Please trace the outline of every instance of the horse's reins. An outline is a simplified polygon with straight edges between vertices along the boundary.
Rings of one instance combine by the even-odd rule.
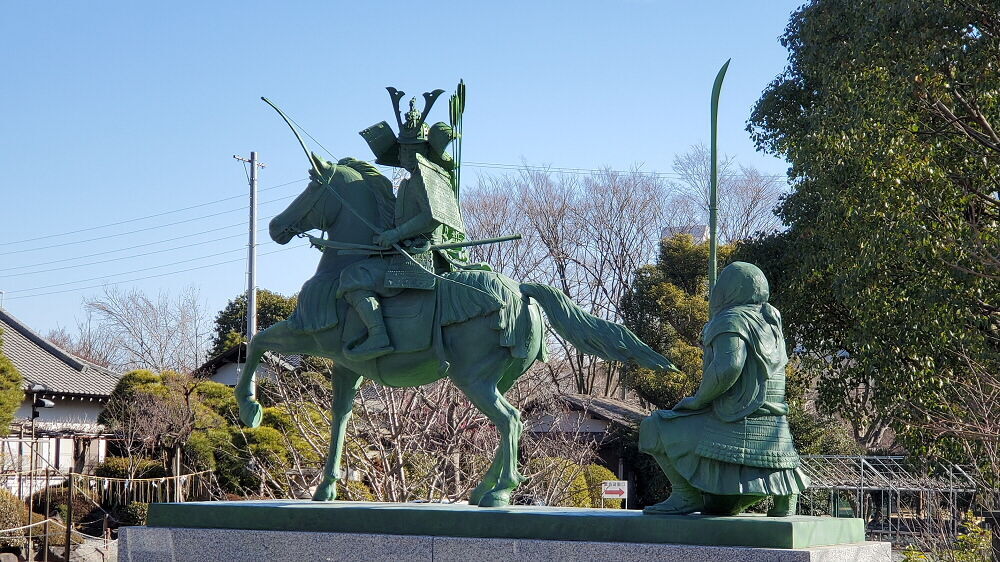
[[[365,225],[375,234],[383,234],[380,230],[351,206],[338,191],[325,181],[320,181],[326,177],[321,173],[317,162],[306,146],[303,140],[289,118],[281,109],[265,97],[260,97],[280,115],[292,131],[309,160],[313,171],[317,178],[319,183],[327,188],[347,210]],[[390,247],[407,258],[411,263],[432,276],[443,281],[458,284],[475,291],[480,292],[489,297],[495,298],[494,296],[480,289],[453,279],[448,279],[429,270],[411,256],[409,252],[405,251],[399,243],[392,243]],[[330,175],[331,180],[336,171],[337,163],[333,162],[334,168]]]

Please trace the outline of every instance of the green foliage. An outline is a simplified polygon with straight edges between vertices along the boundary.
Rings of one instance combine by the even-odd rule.
[[[221,353],[246,339],[246,318],[247,312],[246,293],[231,300],[216,316],[215,323],[215,334],[211,353],[215,355]],[[257,289],[257,317],[258,329],[265,329],[278,322],[285,320],[294,312],[297,302],[297,296],[288,297],[263,289]]]
[[[789,406],[788,421],[797,451],[802,455],[855,455],[864,454],[864,450],[857,442],[845,423],[837,417],[819,413],[809,406],[806,396],[809,384],[812,382],[811,373],[806,367],[810,362],[794,356],[786,367],[786,400]]]
[[[549,498],[553,505],[568,507],[592,507],[592,500],[587,481],[584,475],[583,468],[572,461],[561,457],[537,457],[529,460],[525,465],[524,469],[531,477],[528,488],[540,496]]]
[[[50,520],[48,531],[48,543],[51,548],[64,547],[66,542],[66,526],[57,520]],[[83,544],[87,541],[83,534],[75,530],[71,531],[71,544],[78,545]],[[45,534],[44,526],[35,526],[33,532],[34,540],[39,541],[43,540]],[[48,518],[44,515],[33,511],[30,515],[30,520],[31,524],[43,522]],[[21,525],[27,525],[28,521],[27,512],[25,512],[26,516]]]
[[[64,485],[59,485],[40,490],[34,493],[30,499],[31,511],[50,516],[58,516],[65,522],[68,511],[69,495],[69,488]],[[73,505],[73,524],[90,523],[101,520],[106,512],[100,507],[100,497],[94,492],[86,489],[74,488],[72,499]],[[46,510],[46,498],[48,498],[48,510]]]
[[[224,473],[218,476],[234,489],[257,490],[268,485],[268,477],[277,481],[284,481],[283,475],[289,461],[289,454],[285,439],[281,432],[271,427],[262,426],[255,428],[246,428],[233,432],[229,454],[222,458],[215,456],[219,471]]]
[[[412,495],[419,499],[431,499],[429,495],[431,491],[430,485],[439,469],[438,457],[433,454],[424,452],[413,452],[405,455],[403,461],[403,469]]]
[[[794,13],[781,42],[790,50],[788,69],[763,92],[748,127],[760,148],[789,160],[794,190],[779,206],[779,216],[789,227],[786,233],[764,237],[745,247],[742,257],[759,265],[772,282],[774,302],[784,315],[787,337],[819,356],[846,351],[851,360],[833,361],[821,370],[817,384],[819,410],[851,420],[855,434],[868,447],[877,446],[890,423],[912,453],[955,455],[959,440],[967,460],[986,442],[963,437],[956,422],[989,422],[987,415],[974,411],[977,400],[964,383],[1000,369],[1000,272],[992,258],[1000,244],[995,172],[1000,161],[1000,146],[989,123],[1000,114],[997,17],[996,3],[980,1],[813,0]]]
[[[28,512],[27,508],[23,502],[4,488],[0,488],[0,529],[10,529],[22,526],[26,523],[28,516]],[[0,547],[18,547],[24,544],[23,531],[14,531],[7,533],[0,533]]]
[[[104,462],[97,466],[95,470],[95,475],[100,477],[117,478],[155,478],[167,476],[167,471],[161,462],[151,459],[140,458],[138,459],[131,459],[123,457],[107,457]],[[134,474],[129,473],[134,469]]]
[[[216,470],[220,468],[217,459],[227,455],[231,457],[235,455],[232,443],[232,428],[225,427],[221,428],[211,428],[193,433],[183,449],[184,457],[190,469],[197,471],[206,470]],[[226,490],[235,490],[238,482],[228,474],[220,470],[215,475]]]
[[[375,501],[375,498],[370,488],[364,483],[360,481],[348,480],[343,480],[338,483],[338,500],[353,501]]]
[[[639,430],[636,425],[627,435],[623,436],[623,456],[634,472],[634,485],[630,492],[630,505],[639,508],[657,503],[667,498],[671,490],[669,481],[652,456],[638,450],[638,438]]]
[[[632,367],[625,373],[624,383],[646,400],[661,408],[670,408],[683,397],[690,395],[697,389],[702,370],[701,332],[708,319],[707,290],[707,273],[709,252],[708,243],[696,243],[690,235],[683,234],[661,240],[659,259],[656,265],[643,267],[637,273],[631,292],[623,302],[624,323],[643,341],[673,361],[683,373],[670,373]],[[719,269],[730,261],[733,247],[725,245],[719,249]]]
[[[588,492],[590,496],[590,507],[597,508],[602,507],[602,482],[609,480],[618,480],[617,476],[607,468],[603,466],[595,464],[587,464],[583,470],[583,476],[587,484]],[[623,503],[621,499],[604,499],[603,506],[607,508],[621,508]]]
[[[164,397],[169,393],[163,385],[163,377],[148,370],[135,370],[122,375],[109,397],[109,406],[104,409],[98,417],[98,422],[109,427],[127,425],[128,420],[122,418],[128,415],[124,409],[114,407],[113,404],[127,404],[136,402],[140,395],[145,395],[157,397]]]
[[[992,533],[989,529],[985,528],[972,512],[966,512],[963,517],[964,532],[958,535],[952,553],[956,562],[973,562],[990,559],[992,551],[991,545]]]
[[[24,400],[23,379],[13,363],[2,353],[2,330],[0,330],[0,435],[5,435],[12,420],[16,410]]]
[[[121,526],[141,526],[146,524],[148,514],[149,504],[142,502],[131,502],[117,510],[114,515]]]
[[[925,553],[912,544],[903,550],[904,562],[914,562],[926,560],[948,560],[956,562],[980,562],[992,559],[992,550],[991,545],[992,535],[991,531],[983,527],[971,512],[966,512],[963,517],[962,525],[966,531],[959,534],[950,548],[941,549],[937,548],[932,548],[930,553]]]
[[[199,381],[195,391],[199,399],[200,404],[217,414],[226,420],[232,422],[238,421],[238,406],[233,389],[223,384],[213,381],[207,380]]]

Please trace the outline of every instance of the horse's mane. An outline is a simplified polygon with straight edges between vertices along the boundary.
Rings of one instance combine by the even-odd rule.
[[[370,163],[352,158],[344,158],[338,161],[338,165],[343,165],[359,173],[376,199],[380,224],[384,228],[389,228],[393,226],[396,200],[391,181],[378,171],[376,167]]]

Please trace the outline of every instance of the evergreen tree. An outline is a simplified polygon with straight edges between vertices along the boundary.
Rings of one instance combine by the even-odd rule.
[[[215,333],[210,354],[214,356],[246,340],[247,299],[245,293],[229,301],[227,305],[215,316]],[[258,330],[263,330],[278,322],[285,320],[294,312],[297,302],[297,296],[288,297],[263,289],[257,289],[257,324]]]
[[[24,400],[23,381],[22,377],[14,365],[2,350],[2,330],[0,330],[0,435],[5,435],[12,420],[16,410]]]
[[[891,426],[912,452],[934,452],[976,459],[990,452],[1000,460],[996,372],[1000,369],[1000,205],[996,170],[1000,164],[1000,65],[1000,11],[995,0],[917,2],[909,0],[813,0],[794,13],[781,42],[789,49],[789,67],[763,92],[748,126],[761,149],[789,160],[793,191],[780,205],[779,214],[789,230],[756,241],[743,252],[743,259],[759,264],[775,285],[775,303],[784,315],[787,337],[811,352],[829,359],[818,383],[820,406],[853,422],[856,438],[867,447],[878,447]]]

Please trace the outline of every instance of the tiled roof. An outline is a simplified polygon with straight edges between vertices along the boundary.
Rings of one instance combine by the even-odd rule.
[[[89,363],[61,349],[43,338],[5,311],[0,309],[0,328],[3,332],[0,336],[3,341],[3,352],[14,364],[25,380],[25,390],[37,383],[47,388],[45,394],[108,397],[120,378],[120,374]]]
[[[197,376],[209,377],[213,375],[224,365],[232,363],[240,364],[245,363],[247,355],[247,343],[243,342],[234,346],[211,358],[193,372]],[[280,355],[269,352],[265,352],[265,359],[271,361],[276,361],[282,368],[290,371],[302,365],[302,355]]]
[[[587,412],[599,419],[613,422],[626,426],[639,422],[649,415],[648,411],[637,406],[620,400],[581,394],[561,394],[557,398],[572,410]]]

